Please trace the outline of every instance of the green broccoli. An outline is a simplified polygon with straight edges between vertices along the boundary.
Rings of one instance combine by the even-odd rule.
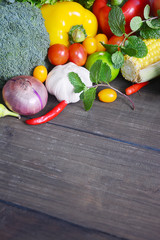
[[[49,35],[46,30],[41,12],[38,8],[28,3],[16,2],[11,4],[1,4],[0,7],[0,63],[0,88],[2,88],[6,81],[11,78],[15,76],[22,75],[32,75],[34,68],[38,65],[43,65],[48,66],[47,54],[50,44]]]

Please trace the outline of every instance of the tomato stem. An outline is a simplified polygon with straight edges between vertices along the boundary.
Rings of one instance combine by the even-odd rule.
[[[94,85],[95,88],[102,87],[100,86],[108,87],[112,89],[118,93],[123,96],[130,101],[130,102],[132,106],[133,111],[135,108],[135,106],[133,102],[128,96],[117,89],[113,87],[108,83],[106,84],[98,84]],[[93,86],[89,87],[87,88],[92,88]]]

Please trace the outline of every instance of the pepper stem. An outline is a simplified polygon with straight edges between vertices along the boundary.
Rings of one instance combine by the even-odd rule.
[[[119,7],[123,6],[126,1],[127,0],[111,0],[111,6],[119,6]]]
[[[2,104],[0,104],[0,117],[11,116],[18,117],[20,119],[21,118],[19,114],[15,112],[13,112],[9,110]]]
[[[76,43],[80,43],[84,41],[87,36],[86,32],[83,26],[84,25],[74,25],[76,26],[72,26],[68,34],[69,34],[69,41],[71,44]]]

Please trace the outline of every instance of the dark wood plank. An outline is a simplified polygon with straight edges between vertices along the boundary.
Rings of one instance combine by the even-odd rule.
[[[136,106],[136,110],[132,111],[127,103],[121,98],[113,104],[108,105],[95,101],[93,108],[88,112],[83,111],[81,102],[67,106],[63,113],[49,123],[37,126],[28,126],[24,124],[24,117],[21,121],[11,118],[5,118],[1,119],[0,137],[0,199],[28,207],[76,224],[108,233],[115,236],[132,240],[154,240],[159,238],[160,232],[160,190],[159,192],[160,180],[159,176],[160,170],[160,150],[159,105],[160,95],[158,92],[159,83],[155,82],[151,86],[152,92],[149,87],[145,89],[141,95],[133,96]],[[49,102],[44,112],[53,107],[56,102],[51,96]],[[127,85],[123,81],[122,86]]]
[[[54,240],[52,239],[60,240],[64,240],[68,239],[73,240],[113,240],[124,240],[118,238],[114,236],[107,235],[107,234],[90,229],[84,228],[49,216],[41,213],[22,208],[19,206],[14,206],[2,203],[0,203],[0,239],[3,240],[36,240],[34,239],[41,240]]]
[[[103,231],[122,237],[133,239],[143,239],[147,240],[156,239],[159,235],[160,214],[159,195],[159,183],[160,185],[158,159],[159,155],[155,152],[149,151],[124,144],[105,139],[90,135],[85,133],[81,134],[75,131],[55,126],[42,126],[39,132],[39,127],[31,128],[18,122],[14,122],[14,126],[6,127],[6,123],[1,120],[1,129],[3,129],[3,134],[1,137],[1,145],[5,151],[1,152],[1,156],[0,167],[1,171],[0,180],[1,184],[0,195],[1,199],[11,201],[52,215],[57,217],[74,223]]]
[[[95,101],[92,109],[88,112],[83,111],[83,106],[82,102],[68,106],[63,113],[61,113],[64,117],[59,117],[50,122],[61,124],[64,126],[71,126],[74,128],[90,132],[104,136],[111,137],[124,141],[127,141],[136,144],[152,147],[160,151],[160,124],[159,126],[160,118],[160,108],[159,104],[160,100],[160,84],[159,79],[151,81],[149,85],[144,88],[138,93],[135,94],[129,97],[133,100],[135,106],[135,110],[133,111],[129,102],[123,97],[119,94],[116,101],[110,104],[103,103],[98,101]],[[131,84],[123,79],[119,78],[120,79],[112,83],[112,85],[123,92],[124,92],[125,88]],[[71,119],[71,115],[73,116]]]

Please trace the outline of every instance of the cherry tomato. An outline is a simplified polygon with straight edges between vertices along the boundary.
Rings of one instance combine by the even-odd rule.
[[[93,37],[88,37],[82,42],[84,43],[82,43],[86,50],[88,54],[90,54],[94,53],[97,49],[97,43],[95,38]]]
[[[109,39],[107,44],[118,45],[119,46],[122,42],[124,40],[124,36],[116,36],[114,35]]]
[[[66,63],[68,61],[69,57],[69,51],[67,47],[65,45],[61,44],[54,44],[50,46],[48,50],[48,58],[51,64],[56,65],[62,65]]]
[[[73,62],[74,63],[79,66],[83,66],[85,63],[87,59],[87,52],[85,48],[82,44],[78,43],[75,43],[69,46],[69,61]]]
[[[102,43],[107,44],[108,43],[108,39],[106,35],[101,33],[100,33],[95,36],[95,37],[97,44],[97,50],[95,51],[99,52],[102,51],[106,51],[105,47],[103,47],[103,45],[99,42],[104,42]]]
[[[42,82],[44,82],[46,80],[48,72],[46,67],[42,65],[38,65],[40,66],[35,67],[33,73],[33,77],[34,77],[41,81]]]
[[[98,95],[99,100],[103,102],[109,102],[107,103],[115,101],[117,97],[117,95],[116,91],[115,91],[112,89],[106,88],[108,89],[104,89],[99,92]]]

